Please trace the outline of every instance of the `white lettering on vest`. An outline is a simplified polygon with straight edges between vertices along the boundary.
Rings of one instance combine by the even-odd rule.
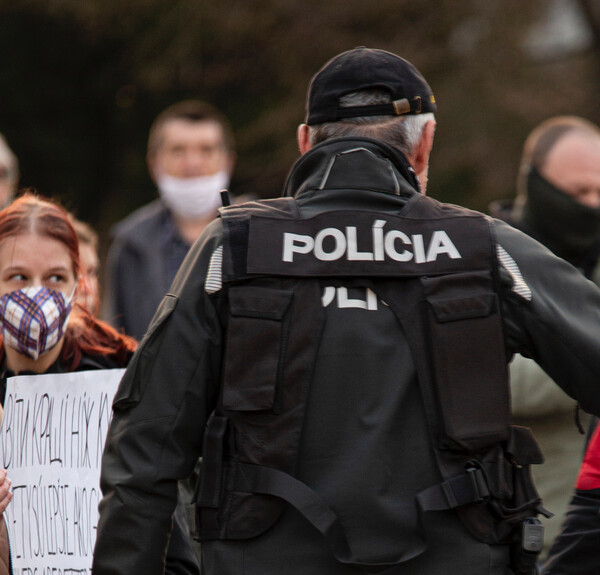
[[[284,232],[283,261],[288,262],[293,262],[293,254],[295,253],[306,254],[311,252],[314,247],[314,241],[312,237],[305,235],[296,234]]]
[[[347,226],[344,231],[331,227],[319,231],[315,237],[287,232],[283,233],[283,262],[294,262],[294,254],[308,254],[313,253],[314,257],[321,261],[334,261],[345,257],[349,261],[384,261],[388,258],[394,261],[405,262],[413,260],[418,264],[435,261],[441,255],[445,255],[452,259],[458,259],[463,258],[445,230],[435,230],[427,246],[422,234],[414,234],[410,236],[400,230],[384,231],[386,220],[375,220],[372,226],[372,251],[359,251],[357,238],[359,233],[355,226]]]
[[[458,251],[444,230],[438,230],[440,231],[435,231],[430,242],[427,254],[427,261],[435,261],[438,255],[446,253],[452,259],[460,259],[461,257]]]
[[[369,288],[364,288],[364,299],[352,298],[348,297],[348,287],[343,287],[326,286],[321,299],[323,307],[327,307],[336,299],[338,309],[353,308],[371,311],[377,311],[378,307],[378,299],[376,294]]]
[[[314,246],[314,253],[316,258],[322,261],[334,261],[340,259],[346,251],[347,243],[346,238],[341,230],[334,228],[327,228],[318,232],[315,237]],[[332,252],[326,252],[323,247],[323,243],[326,237],[333,237],[335,246]]]

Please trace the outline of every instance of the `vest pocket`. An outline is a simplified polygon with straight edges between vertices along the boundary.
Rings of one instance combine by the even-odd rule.
[[[222,404],[225,410],[251,411],[274,410],[277,386],[283,375],[283,368],[289,325],[287,314],[293,295],[292,291],[253,286],[237,286],[229,289],[229,311],[224,373]]]
[[[437,389],[438,405],[442,422],[441,447],[469,451],[481,450],[507,438],[508,434],[509,402],[503,334],[497,295],[491,290],[491,278],[488,272],[470,272],[435,278],[423,279],[428,306],[428,322],[431,341],[431,355]]]

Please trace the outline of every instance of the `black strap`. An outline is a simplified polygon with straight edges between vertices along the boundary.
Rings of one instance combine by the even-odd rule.
[[[423,539],[420,545],[414,547],[402,556],[381,562],[374,562],[362,560],[356,557],[350,548],[338,516],[312,489],[290,475],[276,469],[246,464],[238,464],[235,485],[235,491],[265,494],[283,499],[299,511],[326,539],[336,559],[341,563],[366,568],[385,569],[414,558],[422,553],[427,546]]]
[[[198,489],[194,499],[198,506],[216,509],[219,507],[221,498],[224,440],[228,425],[228,418],[216,415],[213,413],[209,419],[204,437],[203,456],[203,461]]]
[[[486,500],[491,496],[483,473],[481,469],[475,467],[471,467],[463,474],[451,478],[435,486],[429,488],[421,492],[417,496],[417,500],[420,506],[423,511],[438,511],[452,509],[471,503],[480,503]]]

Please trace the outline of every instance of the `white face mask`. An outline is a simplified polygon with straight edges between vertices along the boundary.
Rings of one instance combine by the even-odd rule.
[[[229,172],[221,171],[213,175],[190,178],[178,178],[163,174],[157,175],[157,183],[160,194],[166,206],[177,216],[187,219],[199,219],[215,216],[218,208],[222,206],[220,191],[226,189],[229,184]]]

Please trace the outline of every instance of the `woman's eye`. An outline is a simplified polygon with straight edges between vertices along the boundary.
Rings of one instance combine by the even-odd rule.
[[[49,282],[54,284],[58,283],[62,283],[64,281],[64,277],[62,275],[56,274],[52,274],[54,275],[49,276],[48,280]]]
[[[26,276],[20,273],[15,274],[11,275],[9,279],[13,281],[22,282],[27,280]]]

